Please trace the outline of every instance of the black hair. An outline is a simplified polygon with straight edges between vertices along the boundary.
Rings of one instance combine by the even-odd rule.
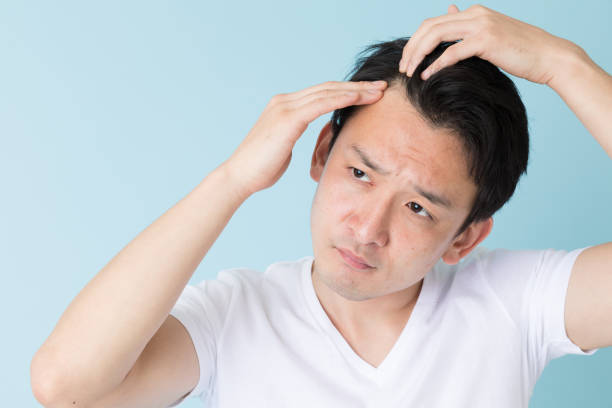
[[[423,81],[419,75],[450,46],[457,42],[442,42],[419,63],[411,77],[398,71],[403,49],[410,37],[403,37],[391,41],[375,43],[361,51],[354,67],[348,75],[350,81],[365,81],[386,80],[389,87],[397,82],[405,89],[407,98],[427,123],[434,129],[448,129],[461,140],[468,167],[469,174],[477,188],[471,210],[455,236],[460,235],[471,223],[487,219],[503,206],[512,196],[521,175],[527,172],[529,145],[528,123],[525,109],[514,83],[493,64],[483,59],[473,56],[441,69]],[[353,105],[334,111],[331,118],[332,136],[328,152],[329,154],[343,126],[360,106]]]

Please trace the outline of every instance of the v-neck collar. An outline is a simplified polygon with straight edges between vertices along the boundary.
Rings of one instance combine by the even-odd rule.
[[[308,306],[317,321],[350,365],[380,385],[388,375],[392,374],[400,361],[407,361],[405,356],[410,350],[412,345],[418,344],[416,337],[419,333],[419,326],[423,317],[427,315],[432,303],[431,282],[430,271],[425,275],[421,291],[408,320],[395,343],[381,364],[376,368],[361,358],[353,349],[331,321],[320,302],[316,294],[312,280],[311,271],[314,256],[304,257],[303,267],[301,271],[303,292]],[[419,350],[412,350],[414,354]]]

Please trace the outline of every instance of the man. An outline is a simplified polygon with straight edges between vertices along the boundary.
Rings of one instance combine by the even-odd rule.
[[[567,353],[590,354],[612,344],[612,243],[569,251],[474,251],[492,229],[492,214],[508,200],[527,164],[527,137],[524,111],[512,88],[490,64],[517,76],[549,86],[558,93],[612,158],[612,78],[573,43],[478,5],[461,12],[452,5],[447,15],[426,20],[401,50],[388,43],[377,49],[389,52],[398,72],[385,82],[332,82],[274,97],[248,135],[229,159],[207,176],[193,191],[139,235],[102,269],[73,301],[32,361],[32,382],[36,398],[48,407],[78,406],[97,407],[175,406],[188,395],[198,395],[211,406],[381,407],[526,406],[536,381],[548,361]],[[318,184],[311,215],[314,256],[271,265],[263,274],[246,268],[221,271],[217,279],[186,286],[193,272],[238,207],[249,196],[276,183],[290,163],[292,147],[312,120],[328,112],[336,111],[321,131],[312,156],[311,176]],[[478,95],[458,86],[467,77],[498,79],[482,87],[503,92]],[[360,65],[362,75],[386,76],[383,52]],[[461,119],[466,112],[481,113],[468,125]],[[438,109],[450,100],[454,108]],[[488,139],[471,140],[488,132]]]

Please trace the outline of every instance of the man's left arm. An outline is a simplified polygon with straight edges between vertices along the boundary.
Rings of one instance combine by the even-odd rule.
[[[565,324],[568,337],[583,350],[587,350],[612,346],[612,241],[585,249],[577,258],[572,269],[565,303]],[[548,85],[557,92],[610,157],[612,159],[612,77],[592,61],[585,52],[580,49],[578,53],[567,53],[567,63],[554,79]]]
[[[612,76],[595,64],[582,48],[567,40],[554,36],[539,28],[478,5],[461,12],[452,4],[445,15],[425,20],[408,42],[404,50],[399,70],[410,76],[424,57],[442,41],[462,40],[448,47],[421,75],[424,80],[441,69],[460,60],[476,56],[487,60],[510,74],[538,83],[546,84],[556,91],[612,159]],[[612,346],[612,241],[588,248],[581,252],[574,263],[567,292],[565,308],[565,329],[570,340],[584,350]]]
[[[559,56],[560,64],[547,84],[558,93],[568,106],[576,115],[590,133],[604,149],[612,160],[612,76],[592,61],[588,55],[578,46],[565,48]]]

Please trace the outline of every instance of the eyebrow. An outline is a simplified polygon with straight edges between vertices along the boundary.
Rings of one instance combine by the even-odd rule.
[[[451,201],[443,195],[430,191],[426,190],[420,186],[414,185],[416,192],[434,204],[442,206],[448,209],[452,209],[453,205]],[[351,144],[351,147],[359,156],[364,165],[379,174],[384,175],[388,175],[392,172],[384,169],[369,158],[361,147],[356,144]]]

